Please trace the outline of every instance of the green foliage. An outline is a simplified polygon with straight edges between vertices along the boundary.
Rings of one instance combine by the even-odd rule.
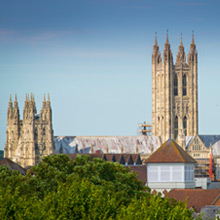
[[[26,176],[14,171],[9,171],[6,166],[0,166],[0,219],[23,219],[27,220],[40,219],[56,220],[83,219],[176,219],[191,219],[192,212],[187,209],[186,204],[168,201],[168,199],[163,198],[159,195],[153,195],[149,193],[147,188],[143,186],[136,178],[136,175],[125,167],[117,163],[107,162],[100,159],[94,159],[92,162],[88,156],[78,155],[76,159],[72,161],[65,155],[54,155],[52,156],[44,157],[42,162],[29,170]]]

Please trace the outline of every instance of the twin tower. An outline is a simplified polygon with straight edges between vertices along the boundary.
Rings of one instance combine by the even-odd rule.
[[[180,145],[184,147],[185,136],[193,136],[198,134],[198,95],[197,56],[196,46],[194,42],[194,35],[192,35],[192,40],[187,58],[184,51],[184,47],[181,39],[177,55],[175,65],[173,62],[173,58],[167,34],[163,55],[163,61],[159,49],[156,36],[155,38],[155,43],[153,47],[152,62],[152,136],[161,136],[161,141],[163,142],[170,138],[177,140]]]
[[[39,115],[37,113],[34,96],[31,93],[30,97],[26,94],[26,98],[23,111],[23,120],[20,120],[19,108],[18,107],[17,97],[15,95],[14,105],[12,102],[12,98],[10,97],[7,115],[7,121],[6,142],[4,156],[20,164],[21,166],[26,167],[36,165],[40,161],[43,156],[47,155],[54,154],[53,134],[52,123],[52,114],[50,101],[49,94],[46,102],[45,96],[42,104],[42,108]]]

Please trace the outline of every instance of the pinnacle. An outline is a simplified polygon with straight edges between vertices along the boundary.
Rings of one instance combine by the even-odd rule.
[[[25,101],[28,102],[29,102],[29,96],[26,92],[26,96]]]
[[[166,32],[166,44],[169,44],[168,35],[168,29]]]
[[[192,31],[192,43],[190,44],[194,45],[195,44],[194,41],[194,31]]]
[[[182,33],[181,32],[181,37],[180,46],[183,47],[182,37]]]
[[[155,46],[159,45],[157,43],[157,32],[155,32]]]
[[[15,92],[15,102],[17,102],[17,94]]]
[[[50,102],[50,96],[48,92],[47,101],[48,102]]]
[[[43,97],[43,102],[46,102],[45,93]]]

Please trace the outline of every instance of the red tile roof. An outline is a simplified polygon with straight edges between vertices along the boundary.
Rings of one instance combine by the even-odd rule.
[[[196,161],[185,151],[174,141],[175,140],[170,139],[165,142],[165,143],[161,145],[161,147],[156,150],[146,161],[145,159],[145,163],[196,163]]]
[[[135,162],[137,166],[137,164],[141,165],[142,163],[140,156],[140,154],[131,154],[132,158],[134,162],[134,164]]]
[[[188,208],[195,208],[196,212],[200,212],[201,208],[207,205],[217,205],[220,198],[220,189],[207,189],[209,190],[201,189],[174,189],[169,192],[168,193],[166,197],[173,198],[178,201],[182,201],[183,203],[187,198],[188,200]]]
[[[146,165],[138,165],[134,166],[128,166],[130,169],[132,171],[136,173],[137,173],[137,178],[138,180],[143,182],[143,185],[145,185],[147,181],[147,170]]]
[[[25,175],[26,174],[26,170],[16,163],[15,163],[9,159],[7,158],[5,158],[0,161],[0,165],[5,165],[7,166],[9,170],[16,170],[20,172],[20,173]]]
[[[124,158],[126,163],[129,165],[133,165],[134,164],[133,159],[131,155],[132,154],[124,154]]]
[[[121,164],[125,164],[125,160],[123,154],[114,154],[114,155],[116,162],[120,163]]]

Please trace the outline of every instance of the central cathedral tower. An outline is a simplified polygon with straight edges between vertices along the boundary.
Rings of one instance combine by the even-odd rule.
[[[153,47],[152,62],[152,136],[161,136],[161,141],[163,142],[170,138],[177,140],[180,145],[184,145],[185,136],[193,136],[198,134],[198,97],[197,56],[196,46],[194,42],[194,35],[192,35],[192,41],[190,46],[190,50],[187,57],[187,62],[182,41],[182,35],[176,59],[176,64],[173,63],[173,58],[167,34],[163,55],[163,61],[159,51],[159,47],[157,43],[157,38],[155,35],[155,43]]]

